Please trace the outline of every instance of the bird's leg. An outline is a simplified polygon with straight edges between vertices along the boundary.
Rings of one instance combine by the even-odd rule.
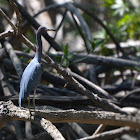
[[[34,113],[35,111],[35,96],[36,90],[34,90],[33,101]]]
[[[28,106],[30,115],[30,119],[31,119],[31,115],[30,102],[30,95],[28,98]]]

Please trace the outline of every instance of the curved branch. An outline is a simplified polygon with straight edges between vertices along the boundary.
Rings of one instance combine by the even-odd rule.
[[[88,52],[88,48],[86,47],[88,47],[84,34],[83,34],[81,29],[78,24],[75,17],[74,16],[72,12],[71,13],[72,17],[79,32],[85,44],[85,46],[87,49]]]
[[[53,38],[55,39],[57,35],[58,31],[62,25],[62,23],[63,23],[67,13],[67,10],[65,10],[65,11],[62,18],[60,23],[59,24],[59,25],[56,30],[55,34]]]
[[[10,0],[11,7],[13,8],[16,14],[17,19],[18,23],[17,21],[17,26],[18,30],[17,28],[18,32],[18,35],[21,35],[21,29],[22,23],[22,19],[20,15],[19,10],[17,6],[14,2],[14,0]]]
[[[73,4],[69,2],[70,3],[66,3],[65,2],[64,7],[68,9],[67,10],[71,11],[75,16],[76,14],[76,16],[78,19],[80,23],[82,28],[83,28],[88,39],[89,40],[91,40],[92,39],[91,34],[89,28],[87,24],[77,9]],[[90,43],[88,41],[87,43],[88,47],[88,51],[92,51],[92,48]]]

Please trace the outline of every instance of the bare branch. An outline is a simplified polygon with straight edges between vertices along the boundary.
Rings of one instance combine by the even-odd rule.
[[[112,130],[105,132],[92,136],[86,137],[79,139],[77,140],[108,140],[117,138],[124,134],[127,134],[131,132],[134,132],[134,129],[132,129],[129,127],[124,127],[120,128],[117,129],[113,130]]]
[[[63,23],[67,13],[67,11],[66,9],[63,15],[62,19],[59,25],[56,30],[54,37],[54,40],[56,38],[58,31],[62,25],[62,23]]]
[[[79,127],[81,126],[76,123],[68,123],[77,134],[81,137],[88,137],[89,135],[81,128],[83,127]]]
[[[23,71],[21,64],[21,62],[18,58],[12,47],[10,43],[6,42],[4,44],[7,52],[8,52],[9,55],[11,60],[12,60],[14,66],[16,70],[18,77],[21,78]]]
[[[5,118],[1,127],[6,123],[9,121],[14,120],[19,120],[30,121],[41,126],[46,130],[48,131],[49,127],[48,125],[48,127],[44,124],[50,124],[49,120],[50,121],[53,123],[58,123],[73,122],[91,124],[102,124],[114,126],[129,126],[135,128],[140,128],[140,122],[139,113],[138,113],[135,115],[128,115],[117,113],[102,111],[87,111],[81,110],[83,111],[69,110],[36,110],[36,112],[34,114],[32,111],[33,116],[30,117],[30,114],[28,109],[16,107],[11,101],[5,102],[1,101],[0,104],[0,120],[4,120],[2,119]]]
[[[80,22],[81,26],[84,30],[87,38],[89,39],[87,40],[92,40],[91,34],[89,28],[87,24],[77,9],[72,3],[66,3],[63,5],[67,10],[71,11],[75,16],[76,14],[76,16]],[[92,48],[90,43],[88,41],[87,43],[89,52],[90,51],[92,51]]]
[[[12,7],[16,13],[17,19],[17,25],[18,31],[18,35],[21,35],[21,31],[22,21],[19,11],[18,7],[17,6],[14,2],[13,0],[10,0],[10,3]]]
[[[49,120],[54,123],[74,122],[78,123],[95,124],[101,124],[101,123],[105,125],[118,126],[129,126],[135,128],[140,128],[140,123],[139,114],[135,115],[137,116],[126,115],[118,113],[109,112],[103,111],[87,111],[81,110],[83,111],[78,111],[71,109],[73,110],[60,110],[56,111],[42,110],[37,111],[36,114],[43,116],[45,119]]]
[[[81,30],[72,12],[71,13],[72,17],[79,32],[83,40],[84,40],[85,46],[88,47],[85,37],[84,36],[84,35]],[[87,51],[88,51],[88,48],[87,47]]]
[[[0,33],[0,39],[12,36],[14,35],[14,31],[6,31],[2,33]]]
[[[20,60],[19,60],[14,51],[12,47],[9,43],[5,43],[5,47],[7,51],[8,52],[11,59],[16,70],[19,77],[20,78],[21,77],[23,72]],[[0,9],[0,12],[3,16],[8,22],[12,27],[13,28],[15,33],[16,33],[17,29],[18,28],[14,25],[13,24],[3,11]],[[8,33],[11,35],[11,32]]]
[[[0,73],[0,79],[2,87],[4,94],[4,96],[8,97],[9,96],[15,93],[14,92],[13,90],[14,90],[10,85],[7,79],[6,74],[4,70],[4,68],[1,64]],[[23,139],[22,135],[21,134],[21,130],[19,126],[19,122],[18,121],[14,121],[13,123],[17,134],[17,138],[21,138],[21,140]]]
[[[0,79],[2,88],[5,96],[10,96],[11,94],[11,92],[9,88],[9,84],[6,79],[5,76],[5,74],[3,66],[1,64],[0,71]]]
[[[16,34],[17,28],[17,27],[13,25],[13,24],[7,16],[2,10],[3,9],[0,9],[0,13],[4,19],[6,19],[9,24],[10,24],[13,29],[15,34]]]
[[[30,121],[26,121],[25,124],[25,130],[26,138],[29,139],[33,137],[32,131],[31,122]]]
[[[74,56],[72,60],[71,59],[71,63],[75,63],[76,61],[78,64],[77,60],[82,60],[78,63],[94,64],[95,65],[104,65],[112,67],[123,68],[130,68],[137,69],[135,68],[140,67],[140,64],[136,61],[125,59],[105,56],[102,56],[90,54],[86,55],[88,54],[77,54],[73,53]],[[56,53],[58,54],[52,54],[54,55],[48,54],[51,58],[55,59],[55,56],[61,56],[65,55],[61,52]]]
[[[106,127],[106,125],[100,124],[96,130],[93,134],[92,136],[94,136],[98,134],[98,133],[102,133]]]

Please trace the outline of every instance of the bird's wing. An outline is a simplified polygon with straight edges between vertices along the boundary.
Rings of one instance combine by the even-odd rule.
[[[31,92],[31,91],[35,89],[41,77],[42,71],[40,64],[33,61],[26,67],[26,68],[23,74],[20,85],[20,98],[23,99],[27,99],[27,98]]]

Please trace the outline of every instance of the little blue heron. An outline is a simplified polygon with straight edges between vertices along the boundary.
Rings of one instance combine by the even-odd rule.
[[[41,36],[43,32],[50,31],[56,31],[52,29],[47,29],[46,27],[42,26],[40,26],[37,31],[36,37],[37,43],[37,47],[35,56],[32,60],[28,65],[24,71],[21,79],[20,86],[19,103],[19,107],[21,107],[21,104],[22,100],[27,100],[28,97],[28,101],[29,109],[30,111],[30,99],[29,95],[34,89],[34,95],[33,99],[34,111],[35,109],[35,94],[37,85],[41,77],[42,71],[40,63],[42,54],[42,43]]]

